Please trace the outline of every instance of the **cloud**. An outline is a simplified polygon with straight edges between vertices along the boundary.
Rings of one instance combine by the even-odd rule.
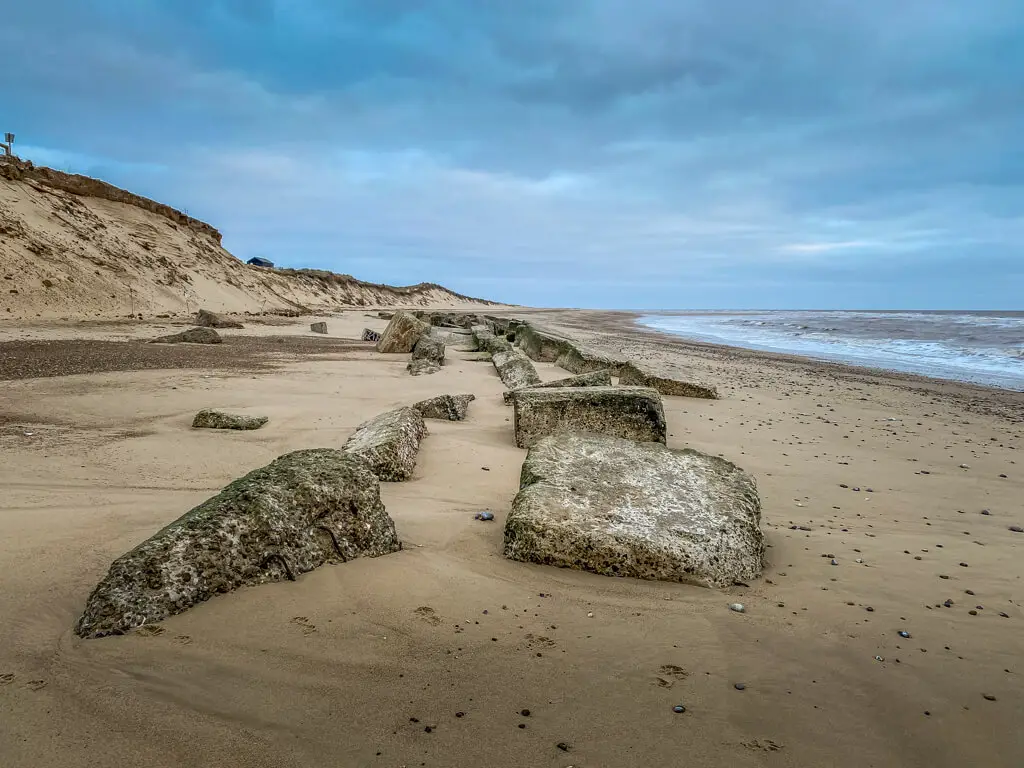
[[[40,162],[61,162],[185,209],[219,227],[238,256],[264,253],[285,264],[333,268],[378,281],[434,280],[508,301],[603,306],[892,306],[901,295],[906,306],[1021,306],[1023,268],[1024,136],[1024,5],[1004,0],[957,4],[811,1],[709,0],[521,0],[515,3],[289,0],[110,0],[104,3],[43,0],[14,6],[0,31],[0,46],[10,71],[6,116]]]

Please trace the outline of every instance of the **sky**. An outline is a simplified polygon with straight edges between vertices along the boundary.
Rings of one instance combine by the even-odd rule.
[[[530,305],[614,308],[785,308],[1024,309],[1024,2],[1017,0],[485,0],[38,0],[6,4],[0,32],[0,130],[17,133],[16,154],[41,164],[98,177],[186,211],[222,230],[225,246],[241,259],[262,255],[284,266],[330,269],[378,283],[438,282],[468,295]]]

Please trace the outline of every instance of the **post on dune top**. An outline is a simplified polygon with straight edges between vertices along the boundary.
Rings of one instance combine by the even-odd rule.
[[[4,137],[4,143],[0,143],[0,146],[3,150],[4,156],[9,157],[14,155],[12,149],[15,138],[15,133],[7,132]]]

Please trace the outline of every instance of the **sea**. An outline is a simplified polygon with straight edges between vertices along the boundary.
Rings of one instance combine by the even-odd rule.
[[[994,386],[1024,392],[1024,311],[745,311],[661,312],[641,316],[637,322],[653,329],[689,339],[757,350],[792,354],[805,357]]]

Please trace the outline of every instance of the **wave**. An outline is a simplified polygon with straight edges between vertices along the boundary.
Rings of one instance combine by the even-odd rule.
[[[640,317],[638,322],[653,329],[696,340],[760,350],[795,354],[807,357],[997,386],[1015,390],[1024,390],[1024,313],[828,312],[802,312],[746,312],[673,315],[665,314]]]

